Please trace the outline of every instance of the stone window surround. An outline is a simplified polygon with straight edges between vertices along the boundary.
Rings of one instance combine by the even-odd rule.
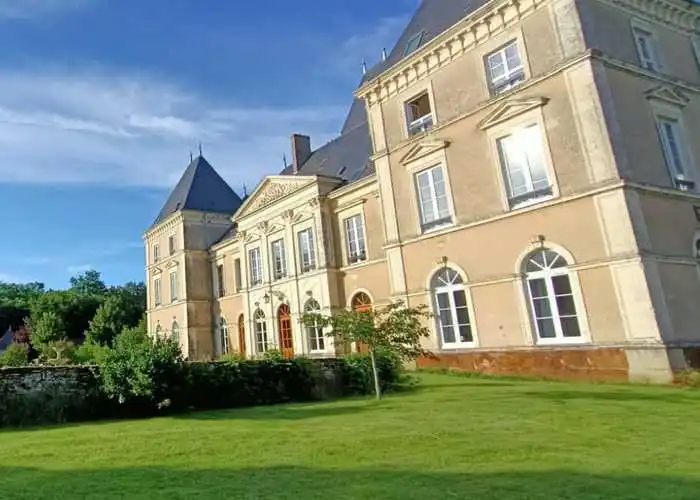
[[[439,118],[437,113],[435,96],[432,81],[428,80],[421,84],[413,86],[411,94],[407,97],[401,100],[402,138],[405,140],[424,136],[437,126]],[[410,127],[411,123],[407,112],[408,103],[424,94],[427,94],[430,105],[432,121],[431,129],[429,131],[412,134],[410,132]]]
[[[318,250],[319,240],[318,232],[313,218],[294,226],[293,231],[295,240],[294,251],[295,262],[297,273],[299,276],[308,274],[318,270],[321,266],[319,260],[319,254]],[[311,234],[311,239],[310,244],[314,255],[315,267],[307,271],[304,271],[303,266],[303,261],[301,253],[302,250],[299,241],[299,235],[303,232],[309,230]],[[333,250],[331,249],[326,249],[327,253]]]
[[[665,148],[662,141],[658,127],[660,119],[674,120],[677,124],[687,165],[690,180],[700,184],[700,176],[698,171],[697,164],[692,146],[692,142],[688,140],[689,135],[687,127],[685,125],[682,109],[681,107],[654,99],[649,101],[654,122],[654,126],[657,131],[657,136],[668,174],[674,189],[676,189],[675,180],[665,157]],[[700,185],[696,185],[694,192],[697,192]]]
[[[642,65],[643,63],[641,52],[641,49],[638,42],[636,32],[638,30],[649,34],[653,45],[648,49],[652,50],[652,62],[656,67],[650,71],[663,72],[665,68],[663,52],[657,32],[657,31],[651,23],[642,20],[638,18],[632,18],[630,21],[630,31],[637,54],[639,64],[645,69],[649,69]]]
[[[367,237],[367,230],[366,219],[364,211],[364,200],[361,200],[341,210],[336,213],[340,226],[341,246],[342,268],[353,268],[365,264],[371,260],[369,250],[370,243]],[[345,220],[359,215],[361,219],[365,246],[366,259],[349,265],[348,254],[348,242],[345,225]]]

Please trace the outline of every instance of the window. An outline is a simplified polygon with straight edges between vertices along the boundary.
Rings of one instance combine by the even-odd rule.
[[[413,36],[407,43],[404,52],[404,57],[405,57],[416,51],[419,48],[424,36],[424,32],[422,31]]]
[[[314,318],[312,323],[306,325],[307,335],[309,339],[310,347],[311,352],[316,352],[325,351],[325,337],[323,332],[323,328],[319,322],[318,318]],[[320,305],[316,300],[310,299],[305,306],[305,314],[316,315],[320,314]]]
[[[581,340],[582,334],[579,323],[567,262],[560,254],[548,249],[543,249],[532,252],[525,262],[525,271],[530,305],[536,331],[538,343],[552,343]]]
[[[153,286],[154,296],[154,302],[156,307],[161,305],[162,301],[161,294],[161,282],[160,278],[154,280]]]
[[[175,271],[170,274],[170,290],[171,302],[176,302],[178,299],[178,287],[177,272]]]
[[[229,336],[228,325],[226,320],[224,317],[220,318],[219,327],[221,355],[225,355],[229,353],[230,348],[229,341]]]
[[[249,251],[250,269],[250,282],[251,286],[257,286],[263,284],[263,274],[262,265],[261,252],[260,248],[254,248]]]
[[[686,149],[683,142],[679,121],[663,117],[659,117],[657,120],[660,138],[667,167],[674,183],[681,190],[686,191],[694,189],[696,183],[690,178],[688,166],[689,162]]]
[[[496,95],[504,92],[516,86],[525,80],[525,73],[517,42],[513,42],[505,47],[487,56],[488,79],[492,94]]]
[[[424,232],[434,228],[449,224],[452,222],[443,167],[438,166],[416,174],[415,179],[420,211],[421,227]]]
[[[223,298],[226,294],[225,283],[224,264],[218,264],[217,267],[217,274],[218,296]]]
[[[316,259],[313,232],[311,229],[307,229],[298,233],[298,240],[300,256],[301,269],[302,273],[305,273],[316,269]]]
[[[349,265],[364,261],[367,259],[363,223],[361,215],[357,215],[344,220],[347,248],[347,260]]]
[[[695,58],[699,68],[700,68],[700,36],[694,36],[691,41]]]
[[[160,260],[160,246],[157,244],[153,246],[153,263],[158,263]]]
[[[518,130],[510,135],[498,139],[498,150],[506,184],[508,197],[511,208],[527,204],[535,200],[551,196],[553,193],[544,158],[542,139],[538,125],[532,125]]]
[[[180,338],[179,326],[177,322],[178,321],[173,321],[171,328],[171,338],[173,342],[179,345],[180,341],[179,336]]]
[[[267,330],[267,325],[264,312],[258,308],[254,315],[254,322],[256,346],[258,353],[264,353],[268,351],[269,347],[269,342]]]
[[[287,275],[287,268],[284,241],[281,239],[275,241],[271,244],[273,264],[274,279],[279,280],[285,278]]]
[[[463,280],[458,272],[450,268],[444,268],[437,272],[431,280],[431,287],[433,296],[437,326],[442,346],[448,348],[474,345],[474,338],[470,318],[466,291],[463,284]]]
[[[654,71],[658,71],[660,67],[657,55],[657,51],[654,36],[651,32],[639,27],[633,27],[633,34],[637,49],[640,64],[644,68]]]
[[[176,246],[175,241],[175,237],[174,235],[170,235],[168,239],[169,255],[173,255],[175,252]]]
[[[234,273],[236,292],[240,292],[243,288],[242,281],[241,260],[237,258],[234,261]]]
[[[408,135],[412,136],[432,129],[434,123],[429,94],[426,92],[406,103],[406,115],[408,131]]]

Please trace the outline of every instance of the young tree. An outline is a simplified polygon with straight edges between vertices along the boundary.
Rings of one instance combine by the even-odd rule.
[[[377,366],[377,353],[386,352],[406,361],[431,354],[421,346],[421,339],[429,337],[430,332],[426,324],[431,315],[426,305],[415,307],[406,307],[403,302],[396,302],[384,307],[362,312],[343,310],[333,311],[329,317],[318,313],[307,313],[302,320],[309,326],[318,325],[331,328],[330,336],[340,343],[353,343],[366,345],[369,352],[372,367],[376,398],[382,398],[380,381]]]
[[[129,312],[125,300],[119,295],[111,295],[104,302],[97,310],[94,317],[90,322],[87,335],[87,341],[100,345],[112,345],[115,338],[126,326],[134,326],[127,324]]]
[[[66,327],[62,317],[52,311],[48,311],[32,317],[29,322],[30,338],[31,344],[37,349],[42,346],[46,346],[50,343],[66,339]]]

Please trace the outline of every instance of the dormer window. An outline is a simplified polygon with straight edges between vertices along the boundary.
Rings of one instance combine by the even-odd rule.
[[[406,112],[408,135],[411,136],[428,131],[433,128],[434,121],[429,94],[425,92],[406,103]]]
[[[407,43],[404,52],[404,57],[405,57],[416,51],[420,46],[423,40],[424,34],[423,30],[413,36]]]

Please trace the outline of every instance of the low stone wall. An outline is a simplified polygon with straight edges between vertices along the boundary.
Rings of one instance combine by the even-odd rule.
[[[62,367],[32,367],[8,368],[0,368],[0,394],[15,393],[25,393],[41,391],[61,390],[63,392],[78,392],[82,393],[86,390],[95,387],[96,383],[94,369],[89,367],[66,366]]]
[[[426,369],[449,369],[495,375],[541,377],[554,379],[620,382],[628,381],[629,366],[625,350],[621,348],[575,348],[567,349],[555,348],[547,349],[537,348],[528,350],[498,351],[479,351],[447,353],[440,353],[434,358],[423,358],[418,360],[416,367]]]

